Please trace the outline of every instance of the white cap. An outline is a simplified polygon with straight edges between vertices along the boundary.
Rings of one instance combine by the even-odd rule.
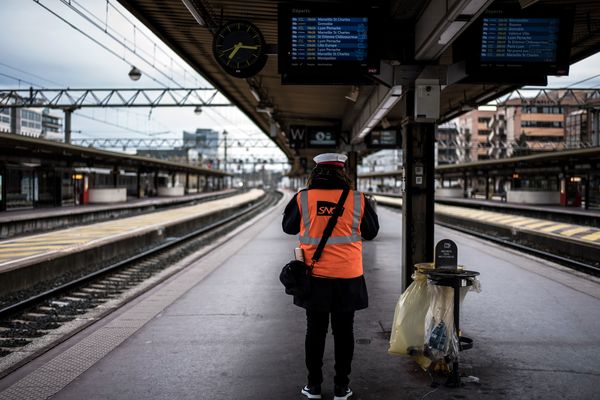
[[[322,164],[343,167],[348,158],[346,155],[338,153],[323,153],[315,156],[313,160],[314,160],[316,164]]]

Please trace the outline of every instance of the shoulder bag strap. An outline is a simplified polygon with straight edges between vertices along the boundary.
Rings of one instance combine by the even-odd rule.
[[[316,250],[312,258],[311,270],[314,265],[320,257],[327,241],[331,234],[343,209],[343,204],[344,204],[349,192],[349,189],[344,189],[337,204],[333,213],[329,220],[322,237]]]

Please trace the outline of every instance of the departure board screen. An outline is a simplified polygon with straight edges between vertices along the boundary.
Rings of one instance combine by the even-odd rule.
[[[526,63],[551,63],[556,61],[559,36],[560,18],[519,18],[485,17],[482,22],[480,60],[483,64],[487,62],[494,63],[509,62]]]
[[[520,85],[546,85],[548,75],[568,75],[572,45],[574,8],[559,6],[531,6],[524,10],[517,4],[489,8],[453,43],[453,62],[456,67],[454,78],[464,83],[484,84],[489,83],[502,83]]]
[[[346,61],[357,62],[366,66],[368,53],[368,17],[314,16],[307,17],[294,15],[291,19],[291,36],[290,40],[291,66],[330,66],[339,61]]]
[[[364,4],[349,4],[317,3],[300,1],[280,3],[278,7],[278,70],[281,75],[283,84],[361,84],[371,82],[365,75],[379,73],[382,20],[380,7]]]

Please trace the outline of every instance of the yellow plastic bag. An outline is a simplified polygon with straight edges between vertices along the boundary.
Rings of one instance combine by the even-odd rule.
[[[394,318],[391,331],[389,353],[395,354],[416,356],[422,352],[425,334],[425,319],[429,306],[429,298],[427,284],[427,276],[417,270],[413,275],[413,282],[400,297],[396,306]]]

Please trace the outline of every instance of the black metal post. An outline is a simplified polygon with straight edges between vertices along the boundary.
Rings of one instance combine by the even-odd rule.
[[[404,120],[402,125],[403,135],[403,149],[405,185],[402,212],[403,216],[402,239],[403,281],[401,286],[405,289],[410,285],[415,264],[425,262],[432,262],[434,249],[434,191],[435,127],[435,123],[417,123],[410,117]],[[406,115],[414,115],[414,97],[409,91],[406,95]]]

